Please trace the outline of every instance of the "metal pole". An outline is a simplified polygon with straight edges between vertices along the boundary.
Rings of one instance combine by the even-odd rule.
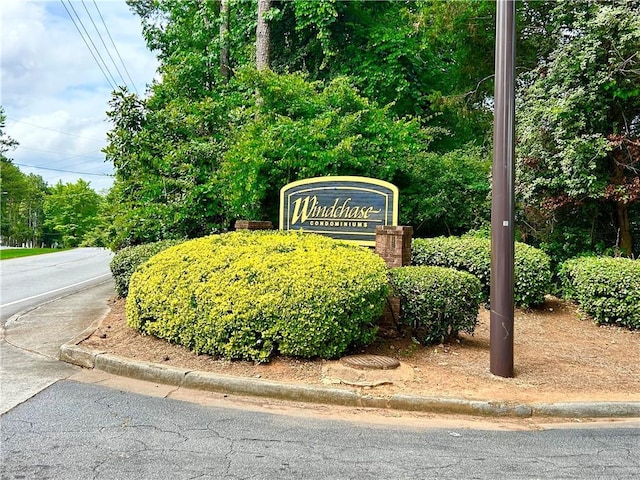
[[[513,350],[514,303],[513,296],[514,233],[514,173],[515,81],[515,0],[497,0],[495,63],[494,147],[492,177],[491,248],[490,321],[490,371],[495,375],[512,378],[514,373]]]

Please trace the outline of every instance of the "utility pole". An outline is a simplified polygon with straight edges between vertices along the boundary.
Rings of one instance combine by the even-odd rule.
[[[515,147],[514,143],[515,131],[515,0],[497,0],[495,63],[494,145],[492,176],[491,246],[490,319],[490,371],[495,375],[505,377],[513,377],[514,373],[513,348],[514,308],[513,294],[514,236],[514,159]]]

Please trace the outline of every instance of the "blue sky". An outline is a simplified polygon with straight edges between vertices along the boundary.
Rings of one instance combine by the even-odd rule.
[[[104,161],[104,156],[100,151],[106,144],[106,132],[111,128],[106,116],[114,79],[118,85],[126,83],[129,89],[143,94],[154,78],[157,62],[153,53],[148,51],[142,37],[139,19],[122,0],[3,0],[0,4],[0,64],[0,101],[7,116],[5,132],[20,143],[17,149],[6,153],[23,172],[39,174],[49,184],[73,182],[82,177],[97,191],[108,189],[112,184],[112,166]],[[73,16],[86,39],[85,28],[99,52],[96,62],[66,10]],[[98,67],[101,56],[107,66]],[[102,41],[96,30],[101,32]]]

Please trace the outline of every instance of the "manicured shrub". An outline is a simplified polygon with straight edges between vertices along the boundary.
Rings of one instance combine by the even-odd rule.
[[[386,267],[382,259],[367,249],[338,242],[322,236],[277,232],[245,232],[241,231],[192,240],[163,251],[138,268],[132,277],[126,307],[127,323],[140,331],[183,345],[197,353],[206,353],[231,359],[244,359],[264,362],[278,352],[289,356],[334,358],[340,356],[351,346],[370,343],[376,335],[375,323],[383,308],[388,292]]]
[[[422,344],[440,343],[457,336],[461,330],[473,335],[477,322],[479,305],[482,298],[480,281],[472,274],[445,267],[414,266],[391,269],[391,283],[394,294],[400,297],[402,307],[401,322],[412,327]]]
[[[178,244],[182,242],[181,240],[166,240],[147,244],[126,247],[118,251],[114,256],[110,264],[110,268],[115,281],[115,288],[119,297],[123,298],[127,297],[128,293],[130,277],[138,266],[145,262],[154,255],[170,247]]]
[[[562,265],[560,274],[563,285],[563,292],[565,297],[573,299],[578,302],[581,308],[594,319],[597,324],[607,324],[627,327],[633,329],[640,329],[640,261],[626,258],[596,257],[586,257],[569,260]]]
[[[491,243],[489,239],[469,236],[463,237],[442,237],[419,239],[414,239],[412,245],[412,264],[419,266],[426,265],[448,267],[468,272],[474,275],[480,280],[485,301],[489,299],[491,260]],[[525,308],[539,305],[544,303],[544,297],[550,290],[551,278],[550,261],[548,256],[540,250],[520,242],[515,242],[514,272],[514,304]]]

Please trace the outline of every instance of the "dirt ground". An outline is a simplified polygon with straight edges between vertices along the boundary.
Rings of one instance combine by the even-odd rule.
[[[514,347],[515,378],[503,378],[492,375],[489,370],[489,312],[481,307],[479,314],[479,323],[474,336],[462,335],[460,340],[449,344],[425,347],[412,341],[411,337],[379,338],[371,346],[352,353],[382,355],[398,359],[402,365],[394,370],[358,370],[347,367],[340,361],[304,360],[278,358],[267,364],[219,360],[206,355],[196,355],[183,348],[149,336],[143,336],[126,325],[123,300],[111,300],[111,310],[94,334],[83,342],[84,346],[129,358],[196,370],[294,383],[317,385],[330,384],[334,387],[360,388],[374,395],[387,395],[399,393],[480,400],[519,402],[640,401],[640,332],[613,327],[600,327],[582,316],[574,305],[549,297],[543,308],[526,311],[517,310],[515,316]]]

